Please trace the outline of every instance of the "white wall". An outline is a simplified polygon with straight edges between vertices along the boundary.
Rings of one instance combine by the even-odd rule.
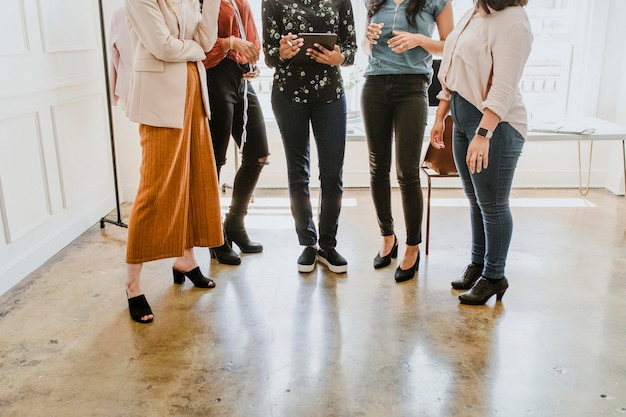
[[[99,28],[98,1],[89,0],[4,0],[0,17],[0,111],[0,293],[4,292],[35,269],[115,207],[109,139],[107,107]],[[588,26],[578,25],[586,47],[574,53],[574,73],[581,75],[574,82],[583,84],[570,99],[570,110],[599,116],[626,125],[626,27],[621,21],[626,12],[626,3],[622,0],[590,0],[582,3],[591,15]],[[545,187],[578,187],[576,144],[533,144],[526,145],[514,186]],[[134,198],[139,176],[140,149],[136,125],[127,121],[120,109],[113,109],[120,189],[123,202]],[[621,193],[624,185],[620,144],[603,144],[594,145],[591,185]],[[349,141],[346,159],[345,186],[368,186],[367,150],[364,141]],[[263,171],[261,187],[285,187],[286,177],[282,147],[275,123],[268,122],[272,163]],[[112,11],[123,4],[123,0],[105,0],[104,11],[107,31]],[[232,182],[235,158],[230,150],[230,163],[224,171],[223,182]],[[314,170],[312,177],[314,185],[318,174]],[[271,107],[264,110],[271,116]]]
[[[91,226],[114,207],[114,197],[107,111],[100,39],[97,2],[93,0],[3,0],[0,15],[0,151],[0,293],[4,292]]]
[[[574,86],[567,105],[568,115],[596,115],[618,122],[626,123],[626,118],[617,119],[616,111],[626,97],[626,80],[616,84],[612,80],[623,78],[624,70],[624,26],[619,21],[626,3],[619,0],[591,0],[579,2],[579,18],[575,25],[579,38],[574,41],[582,47],[575,48],[571,56],[573,67],[571,76]],[[514,187],[575,188],[579,186],[577,143],[528,143],[520,160],[514,183]],[[125,119],[122,112],[115,109],[115,132],[117,140],[118,169],[121,194],[124,201],[132,201],[138,184],[140,152],[136,127]],[[589,181],[592,187],[605,187],[617,194],[623,194],[623,170],[617,143],[595,143]],[[269,166],[264,169],[258,187],[286,187],[286,170],[281,140],[274,120],[268,120],[267,124],[271,156]],[[349,141],[344,174],[345,187],[369,187],[366,144],[362,141]],[[228,153],[229,162],[222,171],[222,182],[232,184],[235,168],[235,151],[231,148]],[[266,118],[272,119],[268,88],[261,91]],[[589,151],[587,145],[582,145],[583,176],[587,173]],[[123,0],[112,0],[107,3],[108,13],[122,4]],[[433,186],[457,186],[456,182],[437,181]],[[317,170],[312,166],[312,185],[317,185]],[[351,100],[353,110],[358,110],[358,97]],[[257,11],[260,0],[251,0]],[[262,75],[271,78],[271,69]],[[362,2],[354,2],[355,7],[361,7]],[[358,35],[362,35],[362,29],[357,25]],[[597,73],[602,67],[602,74]]]
[[[626,42],[626,25],[624,25],[622,17],[626,15],[626,3],[622,0],[612,0],[609,7],[607,26],[607,32],[604,41],[604,47],[605,53],[599,65],[596,66],[596,75],[600,80],[600,85],[598,91],[598,116],[622,124],[626,124]],[[610,144],[609,155],[607,159],[607,168],[609,173],[606,187],[615,193],[622,192],[624,188],[623,159],[623,152],[621,144]]]

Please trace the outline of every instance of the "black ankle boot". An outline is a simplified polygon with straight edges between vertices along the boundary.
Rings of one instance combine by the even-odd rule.
[[[247,234],[244,223],[244,218],[247,213],[248,207],[261,172],[265,164],[257,162],[253,163],[244,162],[237,172],[233,184],[233,189],[231,203],[229,211],[224,220],[224,228],[227,240],[229,244],[236,243],[243,253],[258,253],[263,251],[263,246],[259,243],[251,241]]]
[[[222,246],[216,247],[210,249],[211,258],[216,259],[219,263],[223,264],[232,265],[240,265],[241,261],[240,257],[232,249],[226,240]]]
[[[481,276],[474,284],[470,291],[460,294],[459,299],[462,304],[477,305],[484,305],[495,293],[497,296],[497,301],[501,300],[509,285],[506,277],[499,279],[491,280]]]
[[[263,251],[263,246],[259,243],[251,241],[248,236],[243,223],[243,216],[236,216],[232,214],[227,214],[224,221],[224,230],[228,244],[232,245],[234,241],[243,253],[259,253]]]
[[[481,276],[484,265],[471,263],[466,266],[459,279],[451,282],[452,288],[457,289],[470,289],[476,281]]]

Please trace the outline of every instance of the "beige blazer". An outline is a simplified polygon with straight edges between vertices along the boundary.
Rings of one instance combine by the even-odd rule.
[[[205,57],[205,53],[211,50],[217,39],[217,20],[220,0],[205,0],[201,13],[198,0],[125,0],[125,6],[134,52],[127,111],[127,115],[131,121],[157,127],[182,128],[183,124],[187,82],[187,62],[196,62],[202,85],[202,96],[206,114],[209,115],[209,103],[205,69],[202,61]]]
[[[129,85],[131,76],[132,60],[132,45],[130,37],[126,15],[123,6],[114,11],[112,18],[110,30],[109,49],[110,54],[109,69],[109,82],[111,94],[112,104],[120,107],[125,111],[128,100]]]

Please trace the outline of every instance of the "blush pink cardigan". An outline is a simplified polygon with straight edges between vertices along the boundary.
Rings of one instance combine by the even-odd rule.
[[[500,11],[493,11],[489,14],[471,9],[465,14],[445,41],[442,61],[438,76],[443,88],[437,98],[449,101],[453,90],[480,110],[489,109],[498,115],[501,120],[509,123],[525,138],[527,134],[527,115],[520,91],[519,86],[524,67],[530,53],[533,39],[530,23],[523,7],[506,7]]]

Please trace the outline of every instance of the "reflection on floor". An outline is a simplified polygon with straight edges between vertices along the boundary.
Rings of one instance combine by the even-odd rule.
[[[250,236],[266,246],[262,254],[244,255],[238,268],[215,263],[204,248],[196,251],[202,270],[217,282],[216,290],[198,290],[189,283],[172,285],[171,259],[145,264],[142,285],[156,315],[153,325],[137,325],[129,319],[124,291],[126,230],[109,224],[102,230],[96,225],[0,299],[0,416],[226,416],[230,417],[389,416],[626,416],[626,199],[595,189],[583,200],[576,190],[516,190],[512,199],[515,227],[507,270],[511,287],[500,304],[493,299],[481,307],[462,306],[449,284],[468,261],[469,221],[459,190],[435,190],[429,256],[423,258],[417,278],[399,285],[393,281],[394,266],[374,271],[371,263],[381,243],[368,190],[348,190],[340,222],[337,248],[349,261],[348,274],[335,275],[320,265],[310,274],[298,274],[295,261],[300,253],[284,190],[259,190],[247,221]],[[405,240],[398,191],[393,192],[398,240]],[[284,203],[262,205],[265,198]]]

